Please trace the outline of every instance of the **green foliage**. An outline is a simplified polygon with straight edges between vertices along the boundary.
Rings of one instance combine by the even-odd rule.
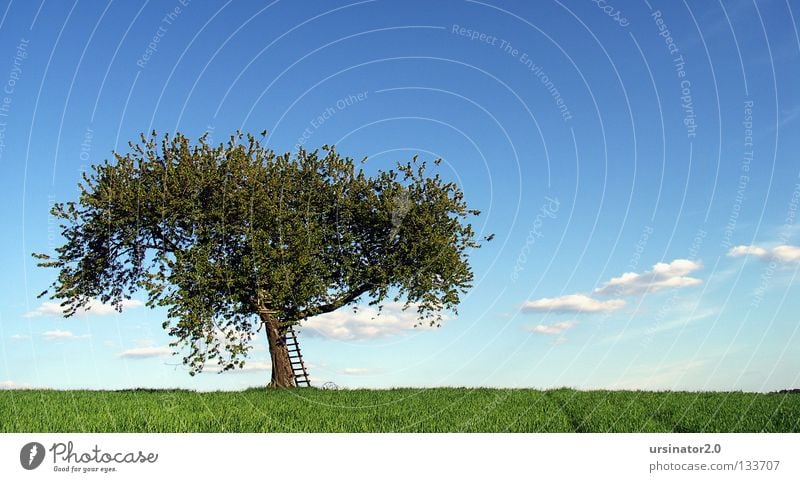
[[[122,300],[141,290],[147,293],[149,305],[169,308],[164,327],[177,340],[171,345],[189,348],[183,360],[195,373],[213,358],[226,370],[242,366],[258,323],[253,314],[269,311],[283,327],[355,302],[363,297],[380,306],[385,300],[403,301],[406,308],[415,308],[422,322],[437,324],[443,310],[456,310],[460,294],[468,289],[473,278],[467,257],[469,249],[478,247],[466,218],[479,212],[469,209],[457,184],[426,174],[426,164],[416,159],[369,177],[351,159],[340,156],[333,147],[323,146],[322,150],[279,155],[264,146],[254,136],[237,133],[224,144],[211,146],[203,135],[195,144],[181,134],[158,139],[155,132],[130,145],[130,153],[114,155],[115,161],[92,166],[92,172],[84,175],[79,201],[55,204],[51,213],[60,220],[65,244],[57,248],[55,257],[38,254],[39,266],[58,268],[58,277],[46,294],[61,300],[67,317],[96,297],[120,308]]]
[[[130,390],[114,392],[29,390],[0,391],[0,432],[381,432],[800,432],[800,394],[713,393],[550,390],[439,388],[435,389],[348,390],[289,389],[274,391],[255,390],[201,393],[182,390]]]

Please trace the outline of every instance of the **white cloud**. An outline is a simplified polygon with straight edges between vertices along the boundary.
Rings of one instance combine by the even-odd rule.
[[[73,340],[87,338],[91,335],[76,335],[69,331],[59,330],[51,330],[43,333],[42,334],[47,341],[68,340]]]
[[[573,327],[578,323],[573,320],[568,320],[548,325],[539,324],[531,327],[524,327],[525,330],[535,333],[551,335],[560,335]]]
[[[417,321],[416,308],[412,306],[404,312],[401,305],[397,303],[388,303],[379,315],[377,308],[370,306],[361,306],[355,314],[351,307],[347,307],[311,318],[302,323],[303,334],[311,336],[343,340],[353,340],[370,339],[395,335],[412,329],[431,329],[425,324],[416,328],[413,327]]]
[[[113,305],[104,303],[96,299],[91,299],[87,306],[77,310],[76,315],[83,316],[88,314],[102,316],[117,314],[118,313]],[[30,318],[44,316],[52,316],[63,317],[63,308],[58,302],[46,301],[33,310],[22,315],[26,318]],[[122,306],[123,310],[139,307],[143,305],[141,301],[133,299],[127,299],[122,301]]]
[[[787,262],[793,262],[800,261],[800,246],[781,245],[772,249],[772,257],[780,261]]]
[[[0,390],[12,390],[25,389],[29,389],[33,388],[30,384],[20,384],[15,382],[11,380],[0,381]]]
[[[27,312],[23,315],[26,318],[30,318],[42,316],[59,316],[63,315],[62,309],[59,304],[54,302],[47,301],[35,309],[31,311]]]
[[[353,367],[355,368],[345,368],[342,370],[342,374],[347,375],[365,375],[369,374],[370,370],[371,369],[365,368],[357,368]]]
[[[727,254],[731,257],[737,257],[749,255],[753,255],[760,259],[767,261],[787,262],[800,262],[800,246],[784,245],[780,245],[772,248],[768,248],[752,245],[742,245],[731,248]]]
[[[740,245],[732,248],[728,251],[727,255],[730,257],[737,257],[749,255],[753,255],[757,257],[764,258],[768,257],[769,251],[762,247],[756,246]]]
[[[633,295],[670,288],[674,288],[698,285],[702,283],[702,280],[687,275],[702,268],[700,263],[685,259],[676,259],[669,263],[656,263],[651,270],[640,274],[632,272],[625,273],[618,277],[613,278],[600,287],[594,290],[594,294],[620,296]]]
[[[159,357],[172,355],[173,351],[170,347],[165,346],[157,347],[149,346],[151,347],[138,347],[125,350],[119,354],[119,357],[123,358],[142,359]]]
[[[571,294],[562,296],[555,298],[544,298],[525,302],[522,307],[522,310],[528,312],[584,312],[589,313],[615,311],[621,308],[625,305],[625,301],[620,299],[615,299],[603,301],[597,300],[582,294]]]
[[[262,371],[267,371],[271,370],[271,362],[267,360],[263,360],[261,361],[246,361],[244,368],[238,368],[235,370],[241,372]]]
[[[10,336],[10,338],[13,340],[26,340],[30,339],[30,336],[21,334],[15,334]]]

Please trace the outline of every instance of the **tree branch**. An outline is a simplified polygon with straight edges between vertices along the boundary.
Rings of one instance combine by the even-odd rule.
[[[178,252],[180,250],[176,244],[171,240],[167,238],[164,234],[163,229],[159,224],[155,222],[150,222],[149,226],[153,235],[164,243],[164,245],[161,249],[165,251]]]
[[[360,285],[345,295],[329,303],[305,310],[301,311],[296,315],[296,319],[301,320],[313,316],[333,311],[352,302],[372,288],[372,283],[365,283]]]

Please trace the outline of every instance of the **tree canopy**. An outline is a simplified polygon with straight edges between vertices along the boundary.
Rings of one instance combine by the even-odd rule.
[[[276,154],[253,135],[236,133],[225,143],[210,145],[205,134],[194,143],[181,134],[159,136],[154,132],[128,144],[129,152],[114,156],[84,173],[78,200],[54,205],[51,214],[60,220],[64,242],[52,255],[36,254],[40,266],[58,268],[57,280],[43,294],[60,300],[67,317],[96,297],[121,309],[121,301],[144,291],[148,306],[168,309],[163,325],[174,339],[172,346],[186,348],[183,360],[194,374],[212,359],[224,370],[242,367],[251,344],[251,337],[263,323],[273,323],[278,330],[365,299],[379,306],[386,300],[401,301],[425,323],[438,323],[443,310],[455,310],[462,294],[469,288],[474,276],[467,259],[470,248],[479,247],[467,218],[480,213],[467,207],[461,188],[437,175],[428,175],[426,163],[415,158],[392,169],[368,175],[351,159],[340,155],[333,146],[290,154]]]

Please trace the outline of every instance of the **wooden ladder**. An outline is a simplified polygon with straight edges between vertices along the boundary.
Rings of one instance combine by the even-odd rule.
[[[304,363],[296,333],[293,326],[289,326],[286,331],[283,337],[283,340],[287,348],[295,382],[295,385],[299,387],[302,386],[310,387],[310,381],[307,369]]]

